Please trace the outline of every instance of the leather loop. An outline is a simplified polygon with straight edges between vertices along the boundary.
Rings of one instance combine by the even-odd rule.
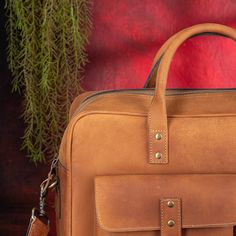
[[[152,100],[148,115],[149,141],[149,163],[164,163],[164,164],[169,162],[168,151],[168,124],[166,108],[165,93],[167,81],[168,72],[170,67],[171,60],[179,46],[186,40],[191,37],[203,33],[210,33],[219,34],[230,38],[236,41],[236,30],[226,26],[218,24],[208,23],[210,24],[200,24],[183,30],[178,33],[171,43],[167,48],[161,60],[161,62],[157,71],[156,79],[155,92],[154,96]],[[161,133],[163,138],[160,140],[156,139],[157,133]]]
[[[49,232],[49,224],[47,223],[45,223],[38,218],[38,217],[35,216],[31,218],[28,228],[26,236],[47,236]]]
[[[181,200],[179,199],[162,199],[160,203],[162,205],[160,206],[161,212],[161,236],[181,236],[182,234],[182,223],[181,204]]]

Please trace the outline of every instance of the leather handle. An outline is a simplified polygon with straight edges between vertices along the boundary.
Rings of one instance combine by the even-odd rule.
[[[211,23],[204,24],[199,24],[183,30],[179,32],[165,51],[162,57],[157,73],[156,78],[155,93],[152,100],[148,115],[149,142],[149,163],[168,163],[168,128],[166,106],[165,93],[167,81],[168,73],[170,66],[171,61],[176,51],[181,44],[187,39],[200,34],[204,33],[208,33],[219,34],[230,38],[236,41],[236,31],[232,28],[223,25]]]
[[[162,57],[164,54],[166,50],[171,44],[178,35],[182,33],[182,31],[180,31],[169,38],[162,46],[158,51],[155,56],[152,63],[151,70],[146,81],[144,85],[144,88],[154,88],[156,84],[156,75],[159,65],[161,61]],[[217,33],[202,33],[195,35],[189,38],[192,38],[197,36],[210,35],[216,35],[223,36],[228,38],[228,36]]]
[[[158,51],[155,56],[153,60],[153,61],[152,65],[151,70],[146,81],[144,85],[144,88],[151,88],[155,87],[156,77],[156,75],[157,69],[161,61],[161,59],[164,53],[169,46],[178,34],[179,33],[176,33],[167,40]]]

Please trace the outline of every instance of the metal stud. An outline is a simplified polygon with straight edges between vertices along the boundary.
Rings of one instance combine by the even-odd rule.
[[[167,203],[167,205],[169,208],[173,208],[174,206],[174,202],[171,200],[170,199]]]
[[[162,139],[162,135],[159,131],[155,136],[156,140],[161,140]]]
[[[173,220],[169,220],[167,224],[169,227],[174,227],[175,225],[175,221]]]
[[[158,151],[155,155],[156,159],[161,159],[162,158],[162,154],[159,152]]]
[[[161,159],[162,158],[162,154],[159,152],[158,151],[155,155],[156,159]]]

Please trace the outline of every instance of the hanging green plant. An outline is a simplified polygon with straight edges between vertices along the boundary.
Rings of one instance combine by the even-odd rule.
[[[44,161],[46,156],[50,158],[54,156],[58,151],[59,144],[64,130],[67,124],[68,120],[69,107],[74,97],[81,91],[80,82],[84,68],[88,60],[86,52],[86,48],[91,27],[91,2],[87,0],[6,0],[6,6],[8,17],[7,29],[8,35],[8,57],[9,67],[13,76],[13,91],[19,91],[24,97],[24,108],[23,115],[26,126],[23,141],[22,148],[27,151],[30,159],[35,162],[40,162]]]

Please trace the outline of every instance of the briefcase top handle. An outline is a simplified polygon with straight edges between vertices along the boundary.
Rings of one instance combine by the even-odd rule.
[[[224,36],[232,39],[236,41],[236,30],[230,27],[219,24],[211,23],[206,23],[202,24],[199,24],[185,29],[172,36],[162,47],[158,52],[154,60],[151,78],[155,75],[155,79],[154,79],[147,83],[155,84],[155,92],[151,104],[148,115],[149,141],[149,163],[166,164],[169,162],[168,157],[168,126],[167,122],[166,101],[165,95],[167,82],[168,72],[170,67],[171,61],[176,51],[183,42],[188,39],[195,36],[203,34],[212,34]]]
[[[168,47],[178,34],[182,32],[178,32],[170,37],[161,47],[156,54],[153,61],[152,65],[151,69],[152,68],[144,85],[144,88],[151,88],[155,87],[156,81],[156,75],[157,69],[161,61],[162,56]]]

